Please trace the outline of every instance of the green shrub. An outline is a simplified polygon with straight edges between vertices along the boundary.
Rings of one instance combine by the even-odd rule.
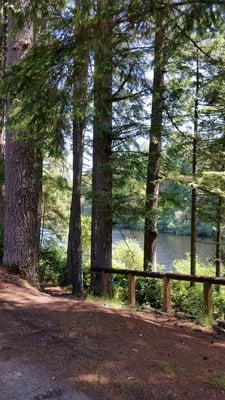
[[[90,267],[90,263],[91,245],[91,218],[88,216],[82,216],[81,225],[82,223],[82,246],[83,266],[86,269],[87,266]]]
[[[121,241],[113,245],[113,267],[117,268],[134,269],[142,269],[143,267],[143,251],[139,244],[137,240],[131,239],[126,239],[126,241]]]
[[[128,276],[116,275],[114,277],[114,296],[116,300],[126,304],[128,303]]]
[[[203,284],[197,283],[191,287],[189,282],[183,282],[173,281],[172,295],[173,307],[177,310],[181,311],[187,314],[194,316],[197,322],[204,325],[210,323],[206,320],[203,304]],[[223,287],[221,287],[220,292],[214,290],[213,293],[214,317],[217,319],[224,318],[225,310],[225,291]],[[190,262],[189,258],[182,260],[176,260],[173,265],[174,270],[180,273],[189,274],[190,268]],[[197,275],[208,276],[215,276],[215,267],[209,264],[207,265],[202,264],[197,260]]]
[[[136,299],[138,304],[141,305],[149,305],[152,307],[157,308],[161,308],[162,306],[162,281],[155,279],[137,278],[137,282],[136,289],[137,287]]]
[[[220,288],[220,292],[219,293],[216,289],[213,293],[213,297],[214,313],[215,319],[224,319],[225,315],[225,289],[222,285]]]
[[[174,309],[181,311],[185,313],[193,316],[197,322],[203,325],[208,325],[209,323],[205,315],[203,303],[203,284],[197,283],[191,287],[189,282],[184,282],[174,281],[172,289],[172,300]],[[214,318],[223,318],[225,310],[225,293],[222,287],[220,293],[214,290],[213,294],[214,314]],[[176,260],[173,264],[173,268],[176,272],[186,274],[190,274],[190,261],[187,256],[184,260]],[[197,259],[197,266],[196,271],[197,275],[208,276],[215,276],[215,267],[209,264],[207,265],[201,263]]]
[[[162,295],[161,297],[162,289],[162,284],[159,280],[151,279],[146,279],[139,276],[136,281],[136,301],[139,306],[148,305],[152,307],[159,308],[162,306]],[[128,303],[128,276],[116,275],[114,279],[114,286],[115,298],[116,300],[126,304]]]
[[[87,269],[87,265],[86,267],[83,267],[83,283],[85,292],[90,293],[92,292],[91,287],[91,272],[90,267],[89,265]]]
[[[207,326],[211,323],[205,315],[203,303],[203,284],[197,283],[191,287],[189,282],[173,281],[172,288],[172,298],[173,308],[177,311],[181,311],[188,315],[193,316],[196,322]],[[162,281],[157,279],[148,279],[138,277],[136,282],[136,301],[139,306],[148,305],[157,308],[162,308]],[[124,303],[128,303],[128,286],[127,277],[116,275],[114,279],[115,293],[116,299]],[[225,288],[221,287],[219,292],[215,290],[213,292],[214,316],[217,319],[224,318],[225,310]],[[190,261],[188,257],[183,260],[175,260],[172,266],[172,270],[178,272],[178,273],[189,274],[190,268]],[[197,275],[214,276],[215,270],[212,265],[204,265],[197,261]],[[119,250],[117,254],[117,262],[119,265],[119,259],[118,255],[122,255],[122,265],[126,265],[126,254],[123,247],[119,246]],[[158,270],[163,270],[163,266],[158,266]],[[127,264],[128,264],[132,261],[129,257]]]
[[[205,316],[203,305],[203,285],[196,283],[194,287],[190,287],[190,282],[174,281],[172,287],[172,301],[174,310],[181,311],[194,317],[197,322],[207,326],[210,322]],[[60,286],[64,286],[69,284],[68,272],[66,266],[66,251],[53,242],[45,244],[41,250],[40,254],[39,269],[38,269],[40,281],[50,281]],[[143,257],[143,252],[137,241],[130,239],[126,243],[122,241],[114,245],[113,258],[113,266],[118,268],[135,269],[142,269]],[[162,280],[156,279],[149,279],[138,277],[136,281],[136,301],[139,306],[148,305],[157,308],[162,308]],[[84,285],[86,292],[89,292],[91,279],[89,246],[90,240],[90,219],[88,218],[82,221],[85,226],[85,233],[83,239],[83,245],[85,252],[83,263]],[[114,289],[115,299],[123,303],[127,304],[128,300],[128,281],[127,276],[114,275]],[[219,292],[214,290],[213,294],[214,314],[216,319],[224,318],[225,312],[225,288],[221,287]],[[189,274],[190,268],[190,263],[189,256],[182,260],[175,260],[171,268],[174,271],[185,274]],[[197,275],[215,276],[215,268],[211,265],[204,265],[197,261]],[[163,266],[158,266],[159,271],[163,271]],[[1,237],[3,237],[0,231],[0,250],[1,248]]]
[[[68,285],[69,281],[68,273],[66,265],[66,255],[64,250],[53,242],[51,242],[46,244],[41,248],[40,253],[38,271],[39,278],[40,282],[47,282],[51,281],[55,284],[62,286]]]
[[[182,274],[190,274],[190,258],[187,254],[186,258],[179,260],[174,260],[174,261],[172,265],[172,270]],[[215,276],[215,267],[214,267],[210,264],[204,264],[198,259],[197,258],[196,269],[196,275],[205,276]]]
[[[40,251],[39,264],[38,269],[38,273],[40,282],[52,282],[57,285],[64,286],[69,285],[69,274],[67,269],[66,260],[66,249],[58,245],[54,240],[50,240],[45,242]],[[87,291],[90,286],[90,243],[91,221],[90,217],[83,216],[82,219],[82,235],[83,257],[83,266],[84,282],[84,286]],[[1,243],[1,234],[0,236],[0,245]]]
[[[194,287],[190,287],[190,282],[184,282],[174,281],[172,288],[172,299],[174,310],[178,310],[195,317],[198,321],[204,314],[203,303],[202,284],[197,283]]]

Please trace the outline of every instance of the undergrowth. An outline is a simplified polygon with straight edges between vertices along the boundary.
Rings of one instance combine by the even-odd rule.
[[[172,304],[174,310],[183,312],[189,316],[198,323],[205,326],[210,326],[212,323],[205,315],[203,307],[203,284],[197,283],[191,287],[189,282],[173,281],[172,288]],[[66,268],[66,257],[65,250],[50,244],[41,249],[41,256],[39,264],[39,277],[41,281],[50,281],[57,285],[63,286],[68,285],[69,281],[68,272]],[[162,280],[138,277],[136,280],[136,301],[137,307],[142,308],[146,306],[150,306],[156,308],[162,308]],[[132,268],[132,260],[135,261],[136,268],[140,269],[142,265],[142,261],[141,250],[136,242],[129,241],[129,247],[134,255],[127,257],[128,248],[126,246],[116,245],[116,250],[113,262],[113,267],[128,268]],[[128,305],[128,285],[126,276],[118,275],[114,275],[114,298],[100,300],[98,301],[117,306]],[[225,312],[225,289],[221,286],[220,291],[213,289],[214,319],[223,319]],[[188,257],[183,260],[176,260],[171,267],[172,271],[184,274],[189,274],[190,266],[190,261]],[[84,287],[87,294],[91,296],[90,283],[90,263],[87,257],[84,263]],[[204,265],[197,261],[197,275],[212,276],[216,274],[212,265]],[[158,270],[163,270],[163,266],[158,266]],[[88,297],[95,301],[95,297]]]

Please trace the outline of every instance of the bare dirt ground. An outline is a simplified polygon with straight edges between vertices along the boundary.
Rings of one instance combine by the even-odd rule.
[[[86,302],[50,296],[42,293],[15,277],[8,277],[1,269],[0,276],[0,400],[42,400],[46,399],[73,400],[93,400],[97,399],[112,400],[170,400],[174,399],[215,400],[225,399],[225,392],[212,384],[215,378],[225,377],[225,340],[210,330],[204,330],[192,325],[170,318],[135,312],[118,310]]]

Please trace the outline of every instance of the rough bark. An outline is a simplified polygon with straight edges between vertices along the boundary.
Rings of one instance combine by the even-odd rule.
[[[5,42],[6,38],[5,21],[5,10],[3,4],[1,4],[0,7],[0,77],[2,81],[4,79],[5,71]],[[0,101],[0,152],[2,155],[3,151],[3,137],[4,117],[4,100],[1,96]]]
[[[84,135],[84,130],[86,125],[87,103],[87,89],[88,67],[88,53],[85,26],[76,29],[79,33],[75,32],[78,44],[77,47],[75,60],[74,73],[73,120],[73,179],[72,196],[70,218],[68,242],[67,255],[67,266],[70,273],[73,294],[78,295],[78,296],[83,294],[83,283],[82,260],[82,240],[81,217],[81,189],[82,173],[83,157]],[[83,18],[87,14],[88,8],[84,0],[76,4],[80,7],[81,15]]]
[[[196,275],[196,250],[197,230],[196,226],[197,220],[197,190],[193,186],[192,190],[192,194],[191,217],[191,252],[190,256],[191,260],[191,272],[190,270],[191,275]],[[198,125],[198,105],[199,83],[199,66],[198,53],[197,57],[196,80],[196,93],[194,117],[194,134],[193,143],[192,166],[192,172],[193,178],[195,177],[197,168],[197,147]]]
[[[37,214],[37,222],[36,226],[37,226],[36,233],[36,237],[37,249],[38,257],[39,259],[39,255],[41,246],[41,233],[42,223],[43,203],[43,155],[41,154],[37,154],[36,152],[36,165],[35,174],[37,185],[36,192],[38,197]]]
[[[157,217],[159,194],[159,179],[160,169],[161,147],[162,136],[163,128],[162,124],[163,118],[163,94],[164,80],[165,58],[164,52],[165,36],[165,30],[162,16],[158,15],[157,19],[155,36],[154,59],[154,70],[153,83],[152,104],[150,137],[147,179],[146,193],[145,216],[144,247],[144,270],[156,270],[156,256],[157,234]]]
[[[216,232],[216,242],[215,261],[216,273],[216,277],[221,277],[221,272],[222,274],[221,267],[221,241],[222,237],[221,226],[222,208],[222,198],[218,198],[217,213]]]
[[[4,256],[3,263],[10,272],[18,274],[32,283],[37,283],[37,276],[36,272],[37,268],[38,248],[37,242],[38,222],[38,209],[40,190],[40,173],[39,156],[36,151],[35,146],[32,141],[25,138],[27,132],[14,132],[7,127],[6,134],[5,171],[5,209],[4,232]],[[15,21],[14,16],[10,15],[8,19],[7,60],[7,71],[10,72],[11,68],[17,63],[23,60],[32,45],[33,35],[33,28],[31,23],[27,23],[20,33],[14,33]],[[8,97],[6,116],[8,121],[13,105],[13,99]],[[22,11],[29,2],[18,0],[12,4]]]
[[[112,36],[110,19],[105,16],[101,16],[102,9],[107,10],[108,0],[99,0],[98,3],[99,24],[95,50],[94,96],[94,107],[93,140],[93,161],[92,184],[92,238],[91,261],[91,268],[111,268],[112,262],[112,172],[110,162],[111,162],[112,130]],[[92,287],[95,294],[100,295],[102,288],[101,281],[102,273],[92,273]],[[112,293],[112,278],[108,273],[108,279],[107,292]]]
[[[4,130],[5,108],[5,102],[3,96],[0,99],[0,227],[3,228],[4,222],[4,137],[3,139],[4,134]],[[0,76],[1,80],[4,80],[5,73],[6,59],[6,11],[5,7],[3,3],[1,3],[0,8]]]

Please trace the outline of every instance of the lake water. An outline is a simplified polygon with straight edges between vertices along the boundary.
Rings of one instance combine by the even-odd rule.
[[[157,255],[157,263],[169,267],[174,259],[183,259],[188,254],[190,254],[190,236],[179,236],[167,234],[160,233],[158,236]],[[197,256],[201,261],[206,263],[214,258],[215,250],[215,245],[211,239],[205,239],[199,238],[197,245]],[[123,230],[121,235],[120,231],[114,230],[113,233],[113,242],[114,244],[122,240],[129,238],[137,240],[142,248],[143,248],[144,237],[143,233],[139,231]]]

